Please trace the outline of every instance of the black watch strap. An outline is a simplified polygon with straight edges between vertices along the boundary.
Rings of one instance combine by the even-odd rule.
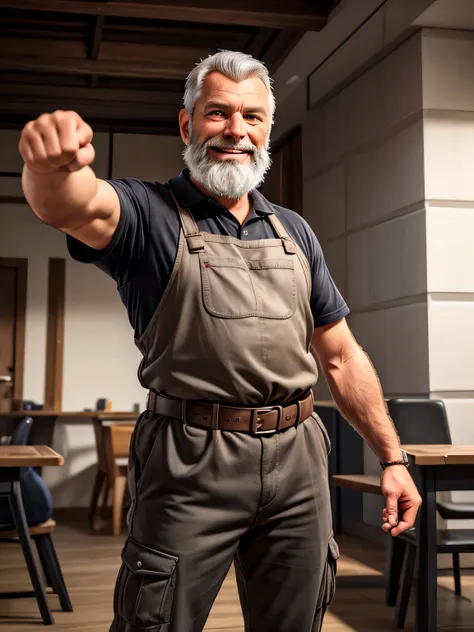
[[[399,461],[383,462],[381,460],[380,464],[383,470],[384,470],[388,467],[395,465],[403,465],[407,467],[408,469],[409,465],[408,457],[406,453],[406,452],[402,450],[402,456],[403,460]]]

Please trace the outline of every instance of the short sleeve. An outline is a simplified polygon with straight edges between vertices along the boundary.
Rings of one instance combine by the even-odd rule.
[[[75,238],[67,235],[67,244],[69,252],[72,258],[83,263],[92,263],[105,272],[116,281],[119,287],[129,282],[136,272],[146,250],[148,244],[150,217],[150,204],[147,190],[143,182],[135,179],[125,179],[121,180],[106,180],[113,186],[117,193],[120,201],[120,219],[113,237],[108,246],[101,250],[94,249],[84,244]]]
[[[334,282],[330,274],[326,264],[321,246],[313,233],[313,260],[311,261],[312,283],[311,306],[315,327],[320,327],[337,321],[345,317],[349,314],[349,309]]]
[[[294,212],[280,207],[276,207],[278,215],[284,225],[300,246],[310,265],[312,282],[312,289],[310,303],[315,327],[320,327],[337,321],[348,315],[350,311],[334,282],[328,270],[320,243],[310,226],[301,216]]]

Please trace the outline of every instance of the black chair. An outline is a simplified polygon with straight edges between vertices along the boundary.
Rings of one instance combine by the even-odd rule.
[[[9,444],[12,445],[27,445],[28,443],[33,423],[33,417],[23,417],[17,424],[10,439]]]
[[[42,524],[30,525],[28,529],[31,539],[35,541],[41,566],[43,570],[47,586],[52,588],[53,594],[57,594],[63,611],[69,611],[73,610],[51,535],[56,525],[55,520],[49,519]],[[25,542],[21,542],[28,570],[35,590],[12,593],[0,593],[0,599],[28,597],[36,596],[44,624],[53,624],[54,622],[40,578],[41,571],[34,556],[30,545],[24,546]],[[30,417],[25,417],[19,421],[10,439],[10,445],[27,445],[34,420]],[[0,525],[0,542],[17,542],[21,540],[17,531],[9,525]],[[32,472],[33,476],[38,477],[37,472]]]
[[[387,401],[389,413],[397,430],[402,444],[452,444],[446,411],[443,401],[438,400],[407,398],[398,398]],[[387,590],[387,605],[396,605],[396,623],[398,628],[403,628],[405,620],[416,561],[416,530],[413,529],[392,540],[389,580]],[[456,595],[461,595],[460,552],[474,552],[474,530],[457,529],[453,530],[437,530],[437,553],[452,553],[455,591]],[[474,503],[460,502],[437,502],[439,515],[445,519],[474,519]]]

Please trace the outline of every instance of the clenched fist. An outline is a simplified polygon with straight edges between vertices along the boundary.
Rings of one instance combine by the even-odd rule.
[[[19,151],[27,167],[35,172],[44,173],[50,173],[60,171],[77,171],[91,164],[96,156],[92,143],[93,133],[91,128],[76,112],[59,110],[49,114],[43,114],[35,120],[28,122],[22,131],[19,144]]]

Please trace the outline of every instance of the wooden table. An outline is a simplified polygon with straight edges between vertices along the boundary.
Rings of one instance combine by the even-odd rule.
[[[0,447],[0,495],[8,497],[13,519],[40,611],[45,624],[53,624],[54,621],[49,608],[44,584],[41,572],[35,560],[21,494],[20,482],[28,467],[59,466],[64,464],[63,457],[55,452],[49,446],[20,445],[16,446],[6,445]]]
[[[98,422],[110,420],[111,421],[136,421],[141,413],[130,411],[50,411],[43,410],[37,411],[22,410],[5,413],[0,411],[0,435],[10,436],[18,420],[28,416],[32,417],[35,421],[31,430],[30,443],[38,445],[52,445],[55,424],[58,419],[64,420],[70,422],[83,422],[89,420]]]
[[[419,566],[417,583],[416,626],[417,632],[435,632],[437,628],[437,554],[436,539],[437,535],[436,516],[436,491],[474,490],[474,445],[403,445],[403,449],[407,452],[411,463],[414,467],[413,474],[423,501],[418,517],[417,532],[417,542]]]

